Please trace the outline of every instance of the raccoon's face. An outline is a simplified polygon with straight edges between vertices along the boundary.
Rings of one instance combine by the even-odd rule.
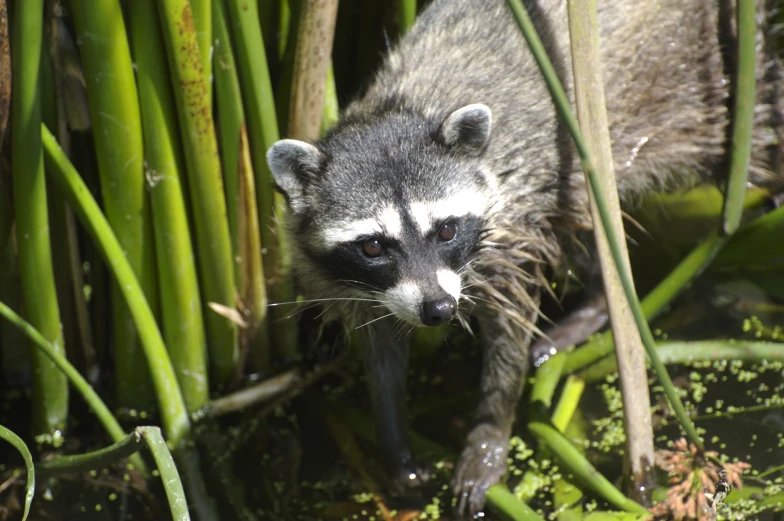
[[[436,125],[410,113],[385,114],[381,117],[345,122],[316,146],[293,140],[281,140],[270,148],[267,157],[276,182],[288,198],[292,233],[296,246],[318,273],[322,288],[328,283],[335,296],[352,295],[370,300],[368,308],[378,302],[399,318],[410,324],[436,326],[448,321],[456,314],[462,287],[461,272],[467,266],[481,239],[488,202],[488,180],[482,169],[482,155],[490,138],[491,111],[483,105],[470,105],[457,110]]]

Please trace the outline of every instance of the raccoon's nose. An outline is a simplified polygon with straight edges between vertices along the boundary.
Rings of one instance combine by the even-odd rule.
[[[447,296],[442,299],[424,302],[421,309],[421,319],[424,324],[428,326],[437,326],[449,320],[454,316],[457,306],[455,299],[451,296]]]

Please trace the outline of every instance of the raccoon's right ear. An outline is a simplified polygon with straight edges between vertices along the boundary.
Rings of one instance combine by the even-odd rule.
[[[440,128],[440,134],[444,143],[453,148],[457,148],[469,155],[477,156],[482,153],[489,141],[492,125],[492,115],[488,106],[481,104],[470,104],[454,111],[445,119]]]
[[[273,144],[267,152],[267,161],[277,185],[287,196],[292,210],[296,212],[301,208],[305,187],[318,175],[322,157],[321,153],[315,146],[301,141],[290,139],[284,139]]]

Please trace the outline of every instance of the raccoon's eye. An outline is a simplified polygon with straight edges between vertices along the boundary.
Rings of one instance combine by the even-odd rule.
[[[362,248],[365,254],[369,257],[378,257],[383,253],[384,249],[383,245],[379,241],[375,239],[371,239],[366,241],[362,244]]]
[[[438,238],[442,241],[449,241],[453,239],[456,234],[457,227],[455,222],[448,222],[442,225],[438,233]]]

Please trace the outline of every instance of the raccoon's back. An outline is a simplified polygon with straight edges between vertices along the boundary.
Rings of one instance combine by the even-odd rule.
[[[403,105],[437,121],[462,105],[481,102],[493,109],[493,136],[487,153],[491,170],[502,176],[507,193],[522,195],[541,194],[540,211],[556,215],[566,206],[583,213],[586,203],[582,175],[570,140],[560,125],[540,73],[505,0],[435,0],[390,55],[363,99],[350,108],[349,113],[384,110]],[[729,7],[710,0],[663,0],[656,2],[633,0],[599,1],[599,15],[603,70],[616,173],[622,197],[626,198],[652,188],[686,184],[712,175],[726,154],[729,86],[728,65],[721,46],[734,45],[729,34]],[[569,94],[572,90],[568,27],[565,0],[532,0],[524,2]],[[758,113],[762,129],[754,136],[762,149],[777,141],[767,118],[775,113],[772,93],[779,82],[777,74],[773,82],[760,81]],[[752,174],[764,179],[773,169],[767,157],[754,157]],[[766,75],[765,58],[760,58],[760,80]]]

